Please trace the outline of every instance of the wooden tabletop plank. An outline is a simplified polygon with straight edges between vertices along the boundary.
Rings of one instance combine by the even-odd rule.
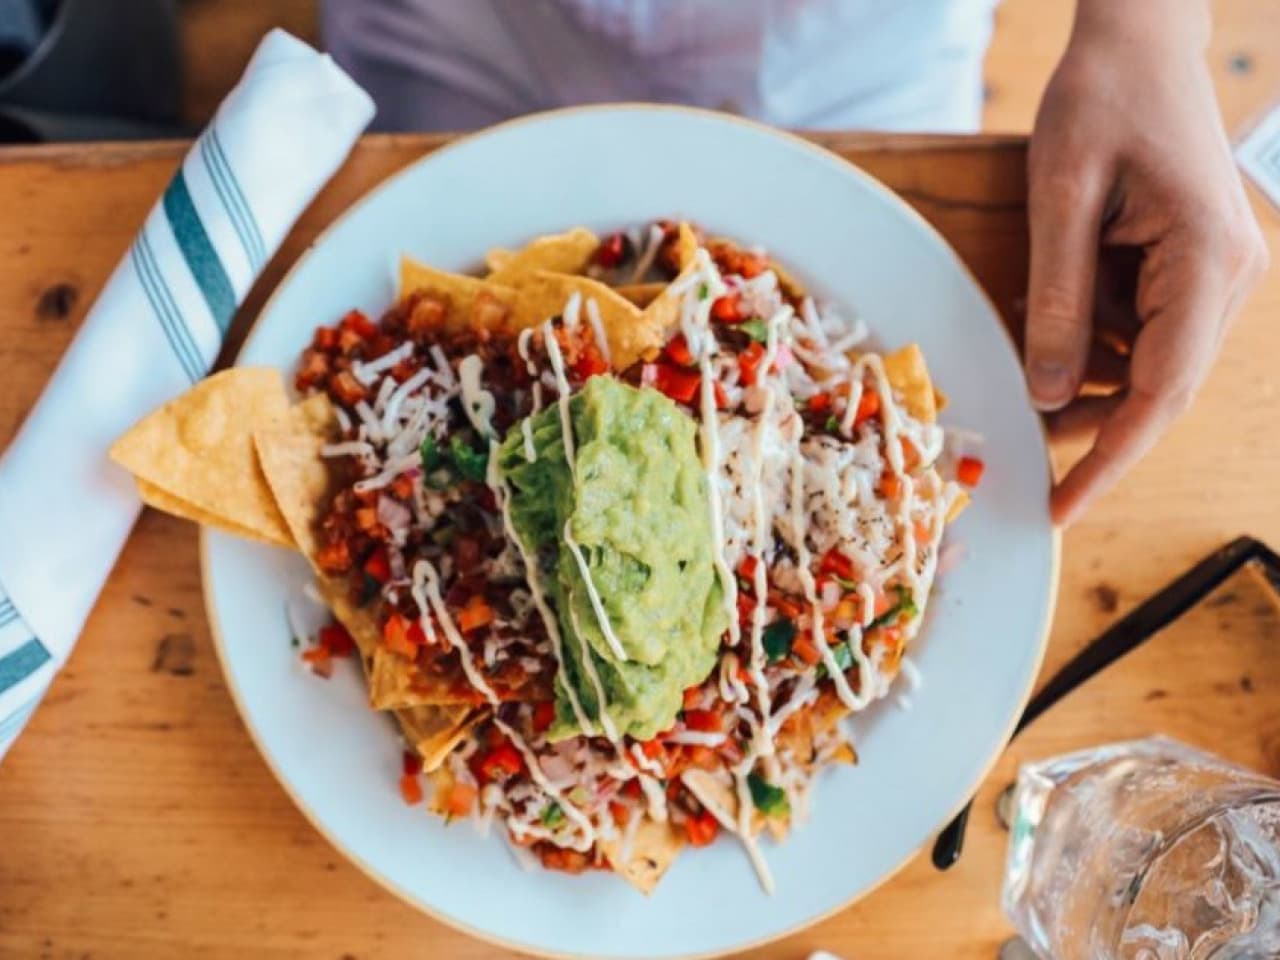
[[[415,912],[351,866],[305,822],[259,758],[232,707],[213,653],[201,600],[194,528],[147,511],[126,547],[76,651],[34,720],[0,768],[0,956],[147,957],[261,955],[333,957],[494,957],[496,951]],[[937,874],[922,857],[863,902],[786,941],[749,954],[754,958],[796,958],[821,947],[861,960],[920,957],[990,958],[1007,931],[996,901],[1005,838],[995,823],[992,802],[1022,758],[1160,729],[1275,773],[1280,771],[1280,663],[1268,649],[1278,627],[1274,608],[1247,575],[1209,606],[1043,718],[998,765],[978,800],[965,859],[950,874]],[[1059,665],[1100,629],[1208,551],[1244,530],[1280,544],[1280,500],[1269,492],[1280,461],[1274,423],[1280,287],[1273,271],[1246,309],[1197,405],[1154,453],[1065,537],[1062,589],[1046,667]],[[186,148],[180,143],[121,146],[29,148],[0,152],[0,442],[10,439]],[[1014,324],[1026,274],[1024,149],[1021,140],[828,135],[818,138],[897,190],[951,241]],[[299,222],[235,322],[238,339],[270,289],[321,229],[369,187],[439,144],[438,137],[369,137]],[[1262,214],[1273,249],[1280,230],[1267,212]]]

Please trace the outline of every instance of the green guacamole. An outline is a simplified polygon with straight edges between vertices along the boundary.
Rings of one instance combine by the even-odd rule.
[[[704,680],[714,666],[719,640],[728,623],[714,566],[706,479],[695,446],[696,424],[670,400],[652,389],[636,389],[610,377],[594,376],[569,403],[575,446],[575,469],[572,475],[566,459],[558,407],[553,404],[531,417],[535,461],[527,460],[522,425],[514,424],[502,444],[499,464],[511,491],[510,508],[513,527],[531,556],[537,554],[542,583],[561,628],[565,673],[588,718],[599,717],[599,698],[583,660],[585,644],[604,690],[608,713],[619,732],[644,740],[673,725],[685,689]],[[594,587],[627,660],[619,661],[601,628],[579,565],[563,536],[566,522],[584,557]],[[566,691],[557,683],[557,719],[550,733],[554,740],[580,733]]]

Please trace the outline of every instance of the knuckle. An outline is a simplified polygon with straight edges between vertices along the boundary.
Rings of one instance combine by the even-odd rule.
[[[1029,321],[1035,336],[1040,339],[1057,343],[1070,342],[1079,338],[1083,321],[1083,307],[1079,293],[1069,285],[1059,282],[1049,282],[1041,285],[1030,293],[1028,304]]]

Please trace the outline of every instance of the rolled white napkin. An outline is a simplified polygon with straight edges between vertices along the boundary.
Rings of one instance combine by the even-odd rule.
[[[235,310],[300,213],[343,162],[375,111],[371,99],[330,59],[280,29],[264,37],[240,81],[186,157],[127,254],[114,271],[24,425],[0,461],[0,753],[2,757],[71,650],[142,506],[130,477],[106,458],[109,445],[141,416],[189,388],[210,369]]]

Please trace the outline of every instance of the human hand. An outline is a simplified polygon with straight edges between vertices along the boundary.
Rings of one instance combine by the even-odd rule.
[[[1028,156],[1031,256],[1026,337],[1027,376],[1033,400],[1040,409],[1077,428],[1084,424],[1099,426],[1091,449],[1056,485],[1050,502],[1055,522],[1068,523],[1145,454],[1177,416],[1187,409],[1211,365],[1231,319],[1267,265],[1267,250],[1245,196],[1223,128],[1204,54],[1209,32],[1208,4],[1191,0],[1143,0],[1139,3],[1080,0],[1071,41],[1042,99]],[[1125,383],[1111,396],[1077,398],[1093,341],[1097,311],[1105,306],[1096,295],[1100,249],[1127,246],[1141,250],[1136,293],[1129,307],[1136,321]]]

